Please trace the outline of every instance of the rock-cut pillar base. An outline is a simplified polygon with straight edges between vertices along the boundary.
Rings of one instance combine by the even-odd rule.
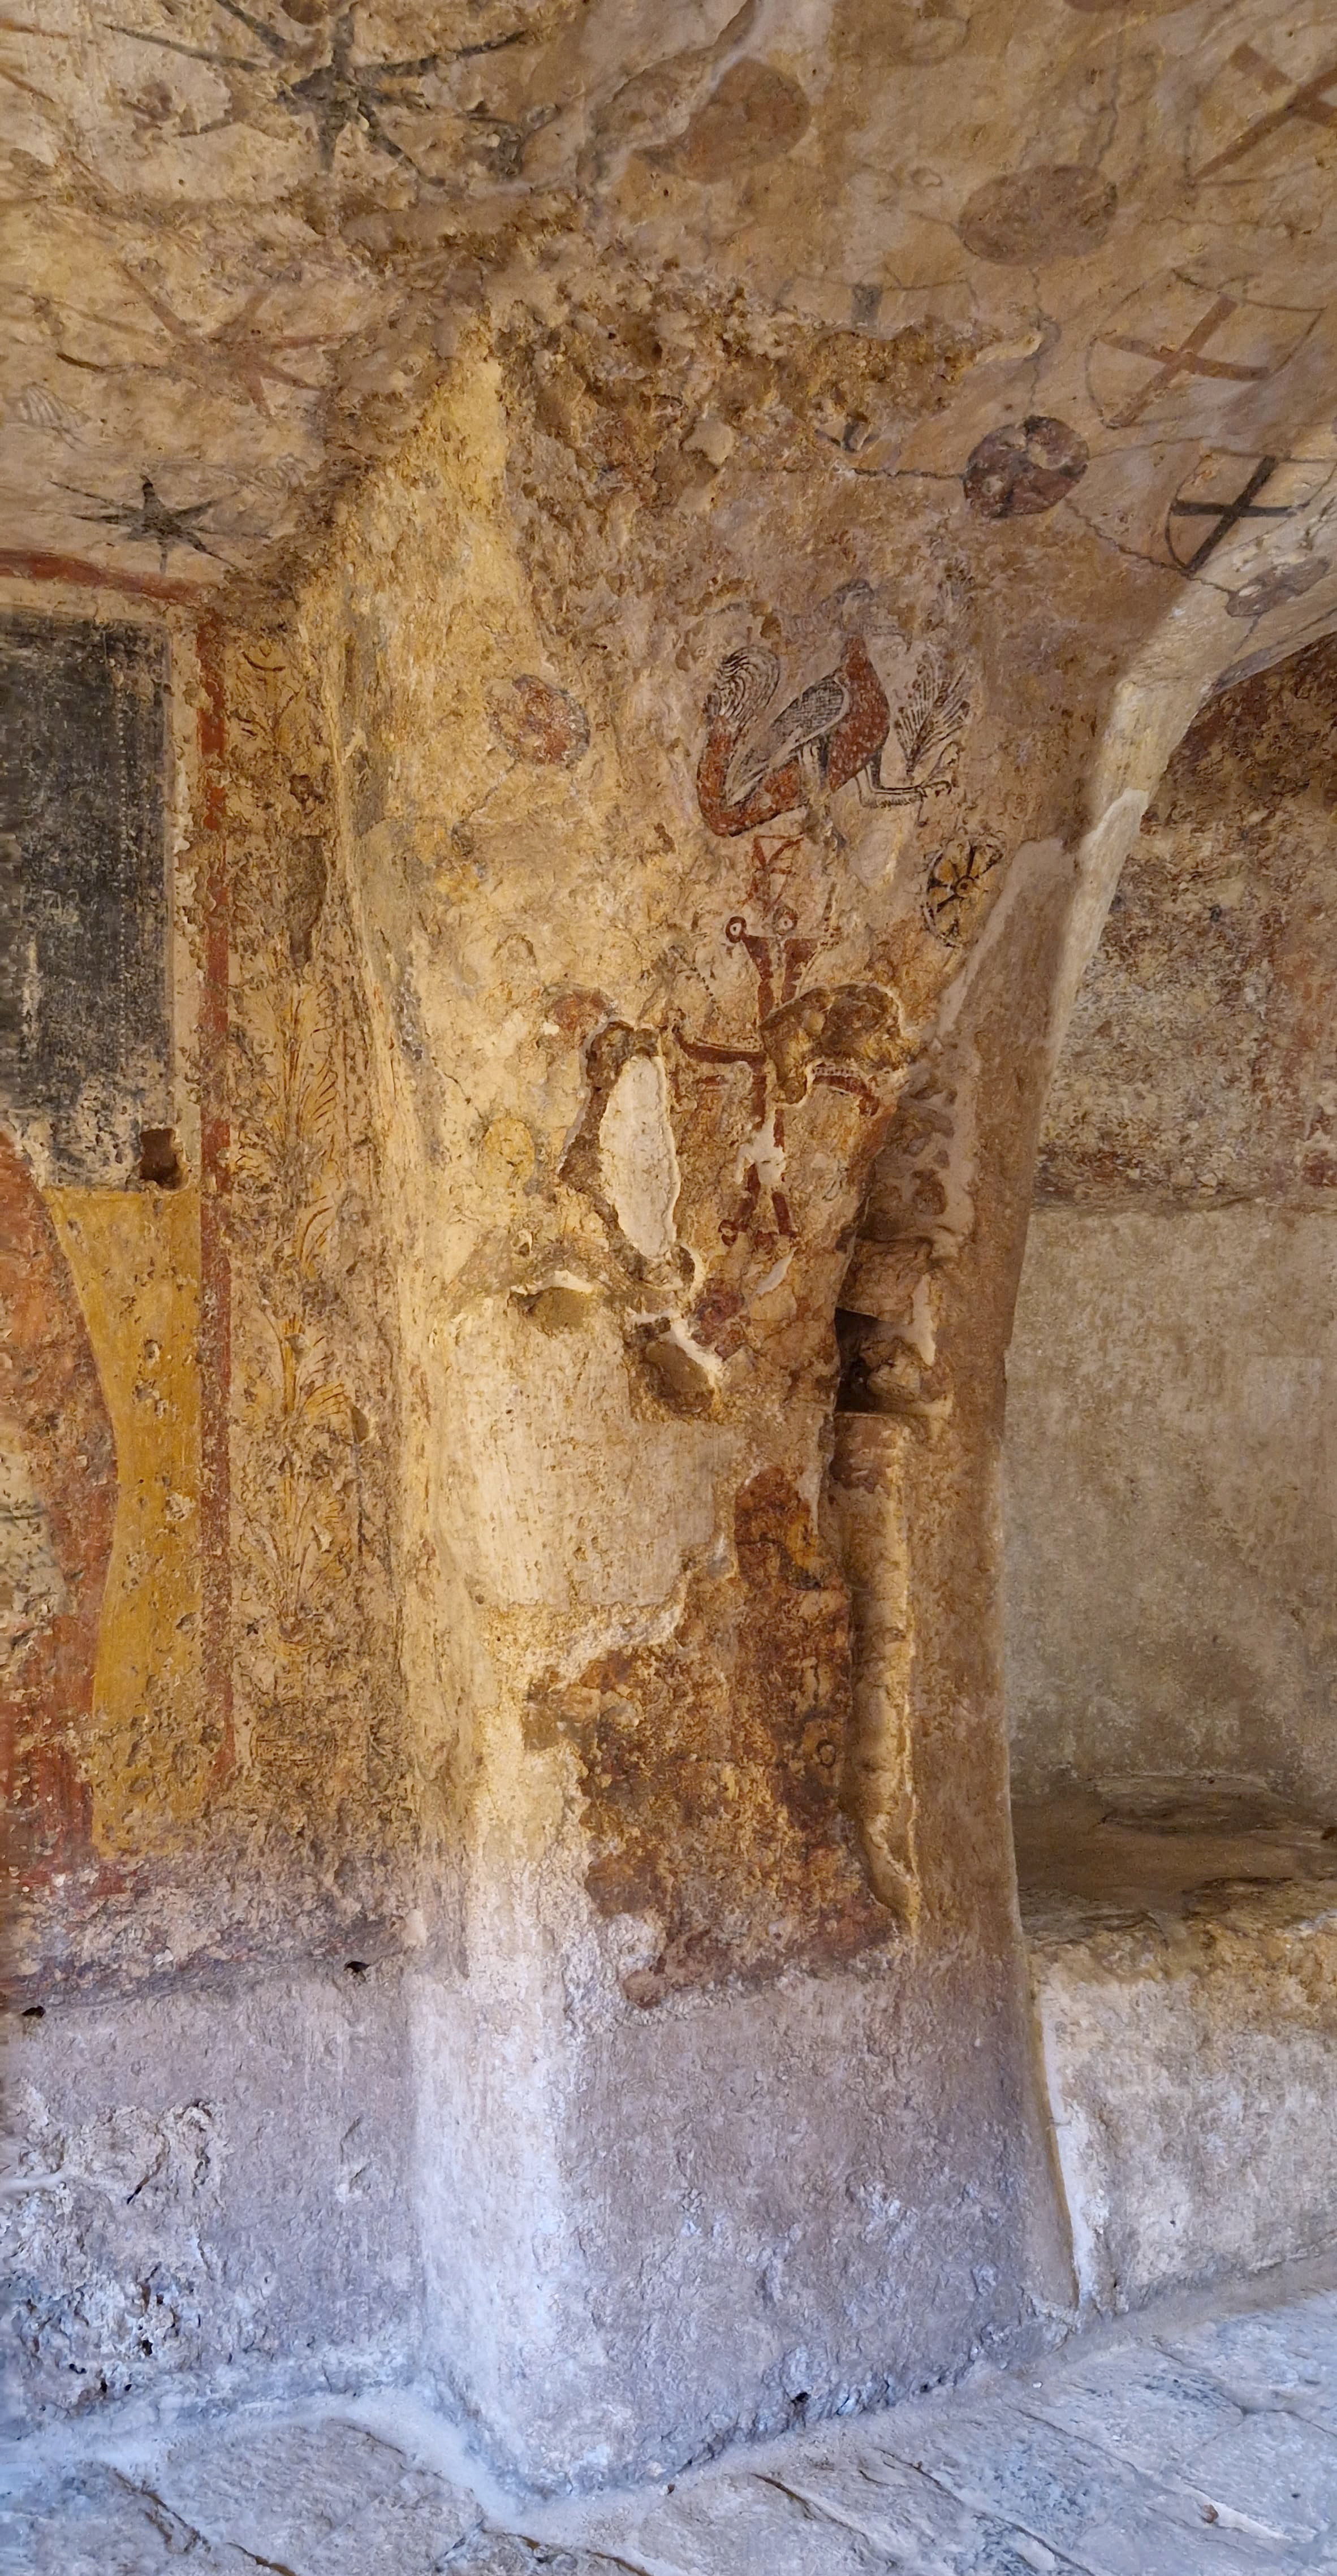
[[[522,1979],[470,1981],[448,1993],[424,1977],[414,2004],[421,2083],[419,2190],[428,2261],[430,2366],[445,2401],[466,2411],[499,2467],[542,2490],[673,2471],[733,2440],[887,2402],[1026,2338],[1046,2178],[1024,2150],[1022,2006],[1000,1971],[964,1948],[931,1956],[910,1943],[830,1975],[787,1974],[767,1990],[714,1992],[644,2010],[571,2008],[558,2046]]]

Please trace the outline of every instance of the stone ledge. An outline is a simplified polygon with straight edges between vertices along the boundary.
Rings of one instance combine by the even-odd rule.
[[[1029,1931],[1035,2012],[1083,2305],[1110,2314],[1135,2306],[1157,2291],[1301,2258],[1331,2242],[1337,2191],[1337,1890],[1324,1882],[1234,1880],[1201,1887],[1154,1911],[1068,1896],[1052,1900]]]

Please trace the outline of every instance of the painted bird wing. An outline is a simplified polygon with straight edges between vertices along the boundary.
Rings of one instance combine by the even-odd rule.
[[[769,646],[753,642],[730,653],[719,667],[706,700],[704,714],[708,727],[723,726],[733,735],[742,738],[758,720],[773,695],[779,679],[779,658]]]
[[[731,764],[728,786],[732,797],[741,800],[764,778],[785,767],[804,748],[827,738],[847,711],[851,697],[844,675],[834,671],[804,690],[788,704],[760,736],[740,745]]]

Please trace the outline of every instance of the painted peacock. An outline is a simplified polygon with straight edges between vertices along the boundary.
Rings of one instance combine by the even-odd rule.
[[[781,677],[779,658],[766,644],[749,644],[730,654],[719,668],[704,707],[707,737],[696,775],[702,816],[712,831],[728,837],[758,828],[810,802],[814,791],[831,794],[853,781],[864,804],[922,807],[932,791],[951,785],[968,698],[962,674],[945,668],[931,649],[922,656],[910,691],[893,724],[905,775],[893,784],[883,778],[883,753],[893,727],[890,703],[861,635],[849,636],[832,671],[795,696],[773,719],[768,713]]]

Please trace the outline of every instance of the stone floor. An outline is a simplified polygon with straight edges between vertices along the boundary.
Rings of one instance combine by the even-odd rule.
[[[1233,2571],[1337,2570],[1337,2256],[1206,2299],[1176,2302],[1075,2339],[1045,2362],[859,2420],[818,2426],[647,2489],[535,2506],[508,2496],[469,2456],[458,2435],[400,2394],[143,2430],[112,2445],[22,2448],[9,2467],[0,2561],[11,2576],[159,2576],[185,2560],[190,2576],[501,2576],[887,2576],[1026,2576],[1071,2569],[1095,2576],[1227,2576]]]

